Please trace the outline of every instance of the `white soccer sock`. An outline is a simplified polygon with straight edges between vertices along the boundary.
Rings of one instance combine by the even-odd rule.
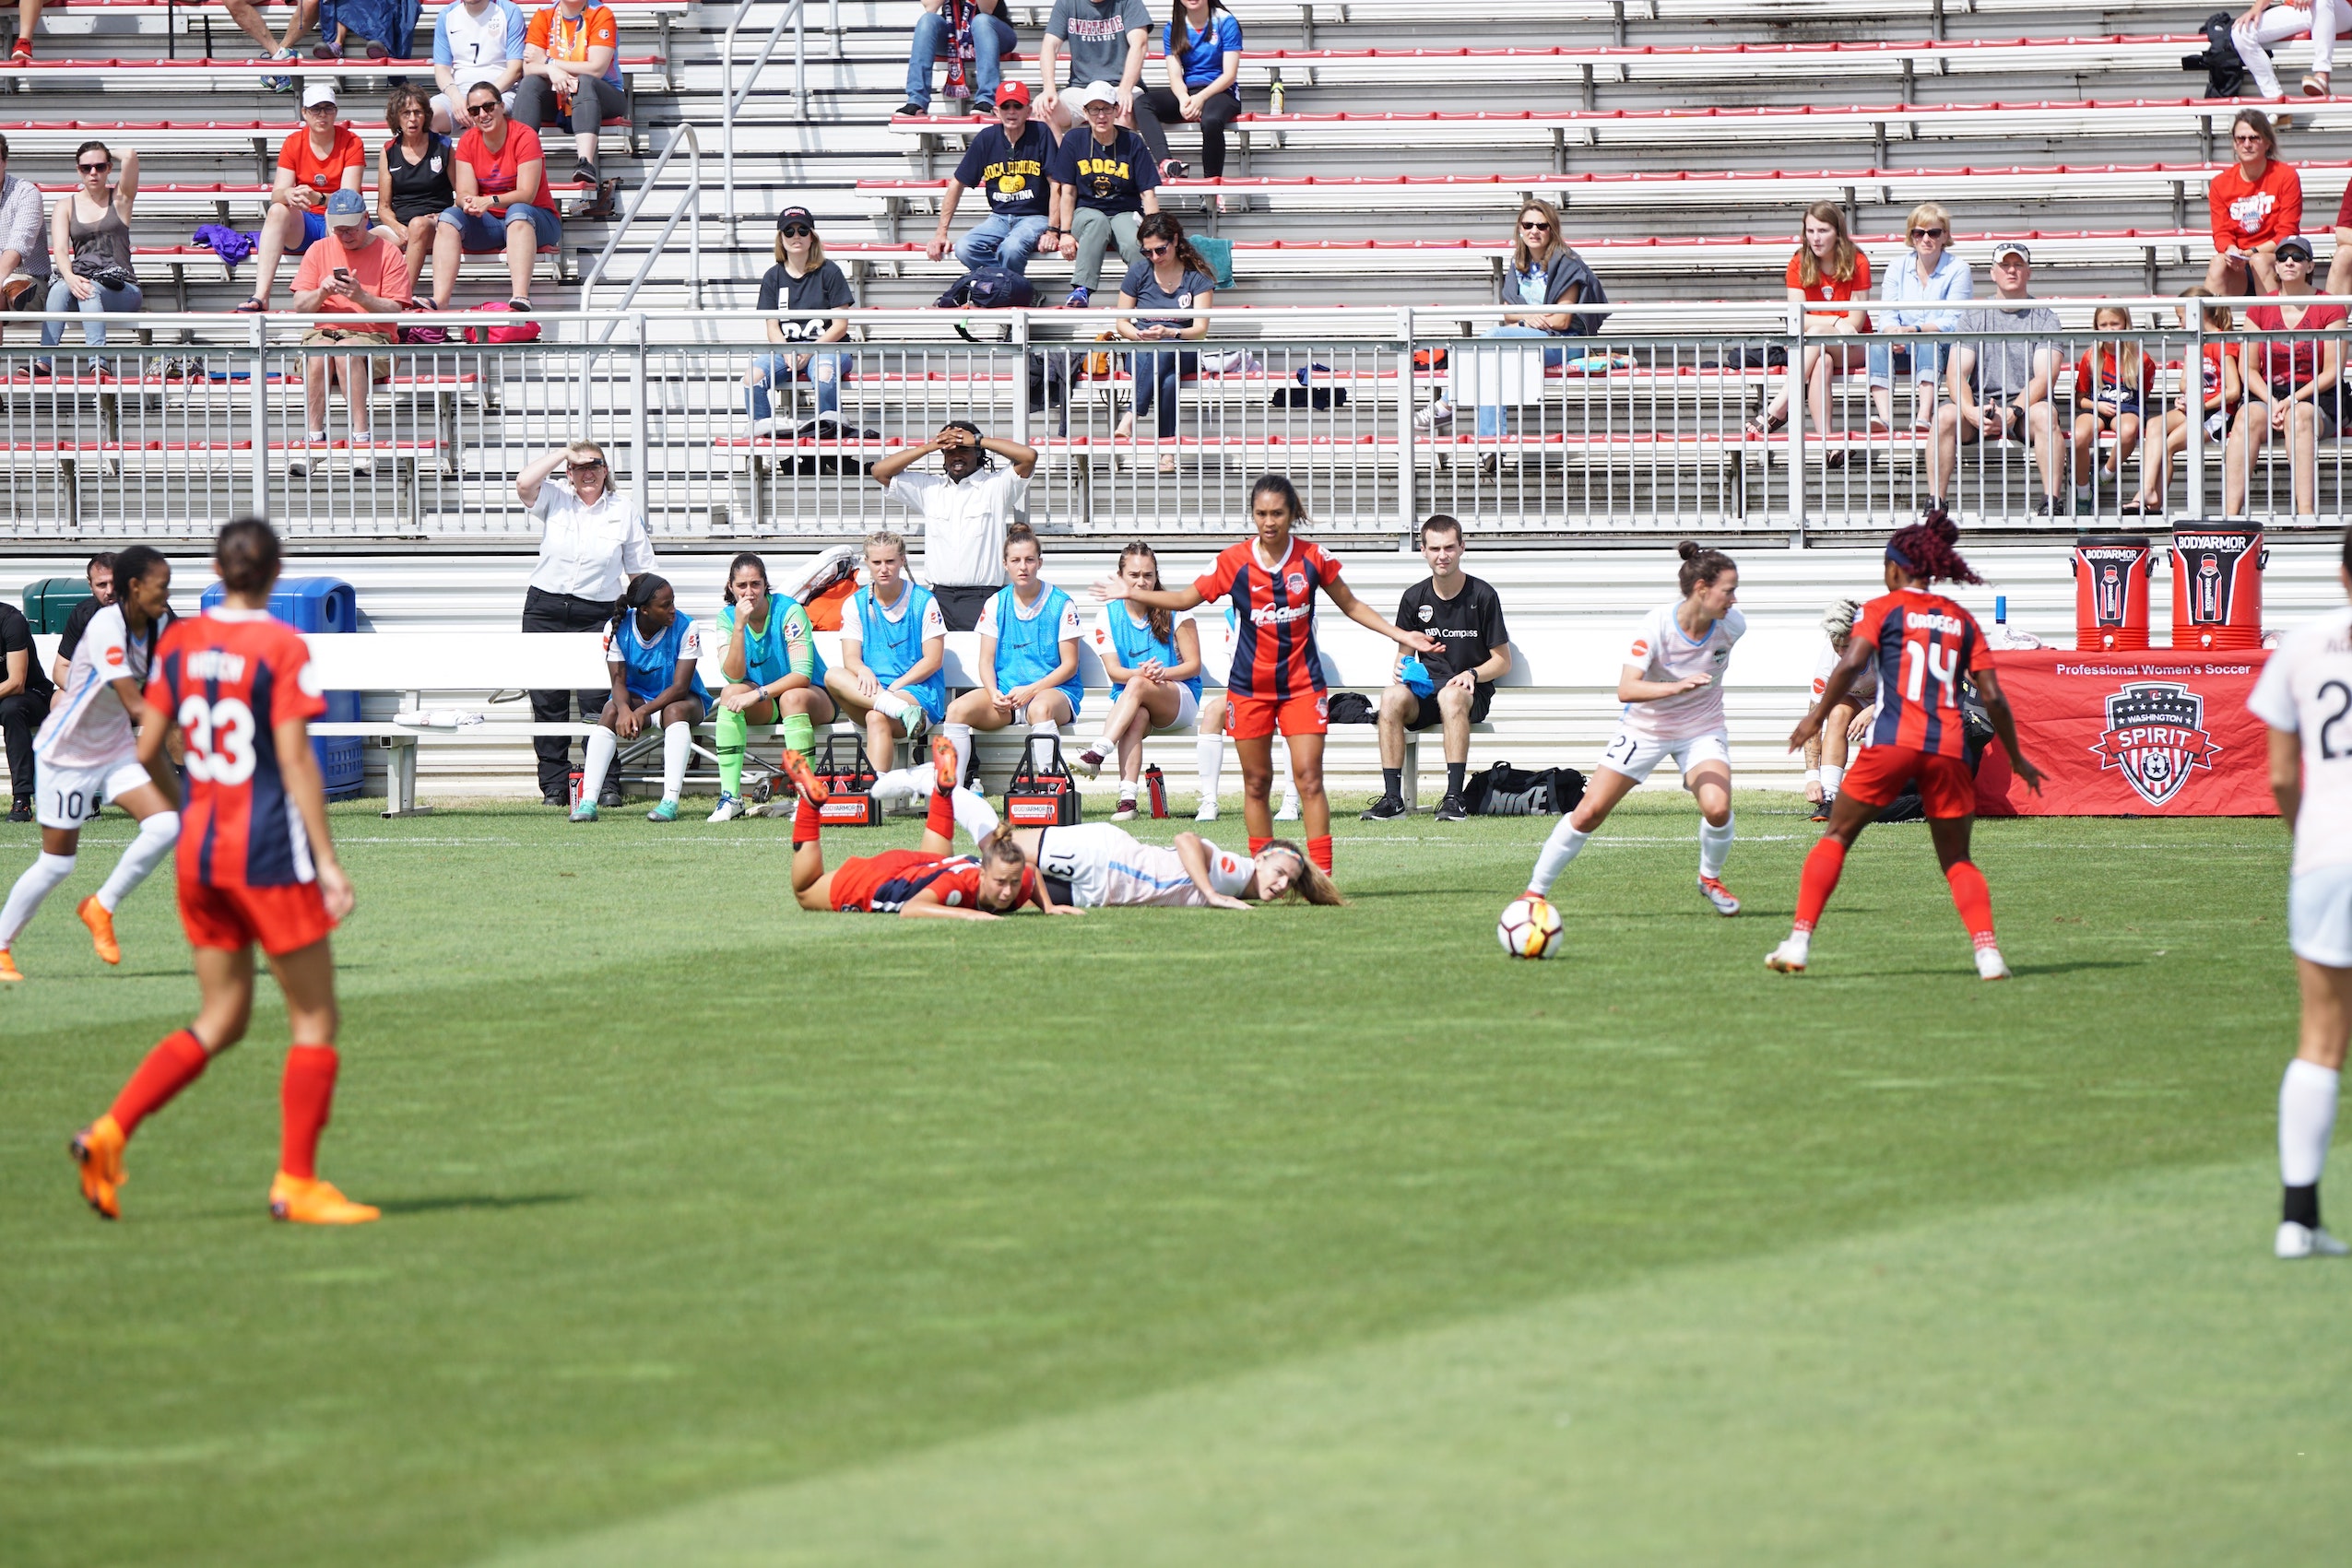
[[[1529,883],[1529,890],[1538,894],[1548,894],[1556,878],[1580,852],[1591,835],[1573,829],[1571,816],[1563,816],[1545,841]]]
[[[1735,833],[1735,817],[1727,817],[1726,820],[1719,829],[1702,819],[1698,831],[1700,844],[1699,862],[1699,876],[1709,878],[1719,878],[1732,843]]]
[[[908,714],[920,712],[919,704],[904,694],[886,688],[878,691],[870,706],[911,731],[912,727],[908,721]]]
[[[49,893],[70,876],[77,863],[77,855],[56,855],[42,852],[18,878],[0,912],[0,950],[6,950]]]
[[[1225,740],[1222,734],[1200,737],[1196,742],[1196,763],[1200,798],[1204,801],[1215,801],[1220,792],[1222,771],[1225,755]]]
[[[180,831],[180,816],[174,811],[154,813],[141,821],[138,833],[96,895],[101,906],[111,914],[135,890],[174,848]]]
[[[928,793],[935,785],[935,772],[930,766],[921,768],[910,767],[889,771],[878,775],[869,791],[873,798],[885,803],[914,799]]]
[[[619,742],[616,732],[599,725],[587,738],[585,744],[581,800],[592,804],[600,797],[608,772],[617,754]]]
[[[2282,1185],[2291,1187],[2312,1186],[2320,1181],[2329,1147],[2339,1099],[2340,1072],[2298,1057],[2287,1067],[2279,1094],[2278,1132]]]
[[[1820,771],[1820,781],[1825,798],[1836,796],[1839,792],[1846,768],[1838,765],[1824,763]]]
[[[1033,767],[1043,769],[1050,765],[1058,736],[1058,725],[1051,720],[1033,723],[1030,731],[1030,754]]]
[[[940,726],[940,734],[949,741],[955,750],[957,776],[960,781],[969,776],[974,743],[974,732],[969,725],[949,723]]]
[[[996,830],[999,822],[999,816],[982,796],[968,787],[959,786],[950,796],[955,821],[975,843]]]
[[[1140,782],[1122,778],[1118,783],[1117,797],[1124,804],[1133,804],[1138,797]]]
[[[691,749],[691,726],[682,723],[674,723],[665,726],[663,736],[664,763],[664,799],[675,803],[680,796]]]

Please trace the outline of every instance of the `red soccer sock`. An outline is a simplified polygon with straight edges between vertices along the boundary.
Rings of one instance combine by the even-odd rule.
[[[1989,887],[1981,873],[1971,862],[1963,860],[1949,867],[1946,875],[1955,905],[1976,947],[1981,949],[1996,947],[1996,941]]]
[[[1802,871],[1799,898],[1792,929],[1804,934],[1813,931],[1822,912],[1838,883],[1847,852],[1847,845],[1832,837],[1824,836],[1807,855]]]
[[[285,1065],[281,1091],[282,1117],[280,1171],[301,1180],[315,1179],[314,1161],[317,1142],[328,1120],[339,1061],[337,1051],[330,1045],[296,1045],[290,1050]]]
[[[1306,843],[1306,851],[1309,860],[1320,870],[1328,875],[1333,871],[1333,852],[1331,837],[1327,834],[1309,838]]]
[[[1253,858],[1273,842],[1271,838],[1251,835],[1248,840],[1249,854]]]
[[[952,843],[956,826],[951,796],[935,788],[930,795],[927,819],[927,831],[943,837]]]
[[[801,797],[797,805],[792,833],[792,842],[796,848],[801,844],[817,841],[821,838],[821,820],[817,808],[805,797]]]
[[[153,1047],[118,1095],[109,1113],[127,1138],[146,1116],[165,1105],[202,1072],[210,1058],[194,1032],[184,1029],[171,1034]]]

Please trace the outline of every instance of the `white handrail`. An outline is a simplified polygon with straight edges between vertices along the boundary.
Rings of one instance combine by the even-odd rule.
[[[794,98],[796,116],[806,121],[809,112],[805,39],[805,0],[790,0],[768,36],[739,92],[734,82],[735,40],[741,24],[757,0],[740,0],[722,39],[722,129],[726,217],[730,242],[734,238],[737,219],[735,165],[735,124],[738,112],[772,56],[787,22],[794,27]]]
[[[594,291],[605,270],[682,142],[690,153],[689,182],[618,305],[598,341],[609,340],[621,317],[627,311],[681,218],[690,219],[690,284],[696,311],[701,309],[703,282],[700,213],[702,184],[698,129],[691,122],[679,124],[655,165],[644,176],[638,190],[584,278],[580,295],[580,312],[584,317],[595,313]]]

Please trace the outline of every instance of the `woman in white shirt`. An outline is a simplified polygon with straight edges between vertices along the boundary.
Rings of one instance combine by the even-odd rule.
[[[517,476],[515,493],[543,527],[538,560],[527,584],[521,629],[526,632],[601,631],[612,617],[614,604],[634,578],[656,564],[644,516],[632,501],[613,489],[604,453],[596,443],[580,440],[532,462]],[[569,808],[570,741],[560,735],[534,737],[539,785],[545,804]],[[609,693],[585,688],[578,691],[532,690],[530,696],[535,723],[570,723],[575,699],[582,720],[595,723]]]

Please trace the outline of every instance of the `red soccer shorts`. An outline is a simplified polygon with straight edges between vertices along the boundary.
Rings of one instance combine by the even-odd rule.
[[[281,956],[303,949],[329,936],[337,924],[325,909],[322,894],[314,882],[278,887],[242,888],[213,887],[183,879],[179,884],[180,908],[188,939],[195,948],[239,951],[257,941],[270,957]]]
[[[1309,691],[1285,700],[1233,694],[1228,701],[1227,731],[1234,739],[1268,737],[1278,732],[1286,737],[1295,735],[1322,735],[1328,732],[1328,694]]]
[[[1848,769],[1839,790],[1863,803],[1881,808],[1892,803],[1907,782],[1918,781],[1925,816],[1932,820],[1971,817],[1976,811],[1976,784],[1964,758],[1930,753],[1918,749],[1894,746],[1873,746],[1863,749]]]

